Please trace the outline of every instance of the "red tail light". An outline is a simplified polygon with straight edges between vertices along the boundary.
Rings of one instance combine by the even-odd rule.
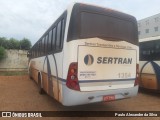
[[[139,64],[136,64],[136,77],[135,81],[134,86],[139,85]]]
[[[75,90],[80,91],[80,89],[78,79],[78,75],[77,77],[78,71],[78,63],[76,62],[72,63],[71,63],[69,67],[68,73],[67,80],[66,84],[68,88]]]

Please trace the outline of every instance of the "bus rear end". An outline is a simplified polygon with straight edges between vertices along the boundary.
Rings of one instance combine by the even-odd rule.
[[[96,102],[109,101],[131,97],[136,95],[138,90],[138,61],[139,61],[138,57],[139,53],[138,48],[138,43],[137,26],[135,18],[129,15],[112,10],[88,5],[80,4],[75,4],[73,7],[68,28],[67,40],[64,43],[64,48],[63,77],[64,81],[62,89],[62,104],[68,106],[75,105],[92,103]]]

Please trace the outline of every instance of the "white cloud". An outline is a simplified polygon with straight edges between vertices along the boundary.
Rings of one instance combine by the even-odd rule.
[[[9,37],[7,38],[13,37],[18,39],[22,39],[24,37],[29,38],[34,44],[41,36],[58,17],[67,7],[70,3],[77,1],[78,2],[82,2],[89,3],[101,6],[106,7],[112,8],[135,16],[138,20],[155,14],[160,13],[160,9],[159,7],[160,1],[158,0],[128,0],[0,0],[0,9],[1,7],[0,14],[0,37]]]

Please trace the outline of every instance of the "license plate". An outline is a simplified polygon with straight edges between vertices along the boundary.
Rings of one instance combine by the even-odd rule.
[[[103,101],[111,101],[115,100],[115,95],[111,95],[107,96],[103,96]]]

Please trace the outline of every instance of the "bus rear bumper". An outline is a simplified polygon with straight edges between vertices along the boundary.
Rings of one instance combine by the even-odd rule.
[[[84,92],[72,90],[67,87],[64,84],[63,89],[62,96],[63,96],[62,100],[62,104],[65,106],[72,106],[86,104],[98,102],[103,102],[103,97],[106,96],[112,96],[114,95],[115,100],[123,99],[131,97],[136,96],[138,91],[138,85],[130,88],[120,89],[109,90],[101,91]]]

